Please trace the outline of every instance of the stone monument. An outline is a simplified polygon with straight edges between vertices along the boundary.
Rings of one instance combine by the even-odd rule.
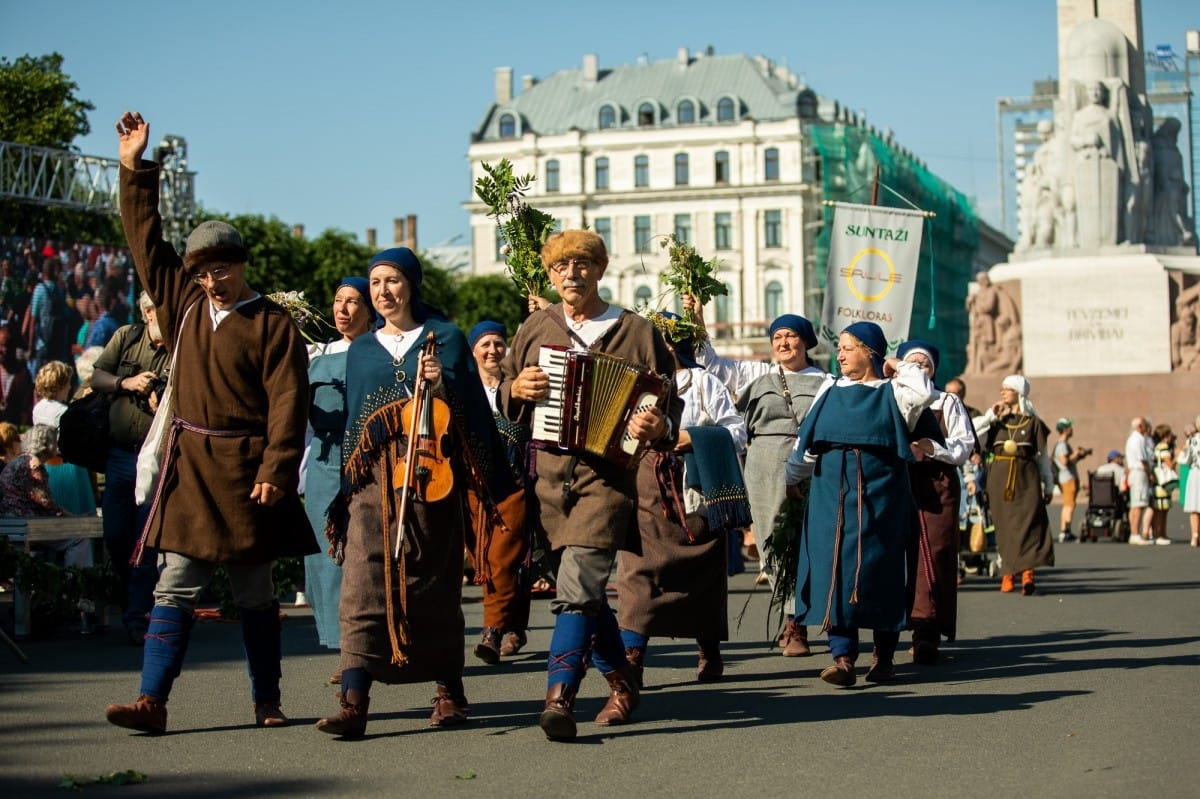
[[[1087,427],[1089,406],[1096,417],[1089,422],[1113,435],[1096,447],[1120,447],[1130,416],[1148,415],[1178,426],[1195,415],[1200,388],[1200,336],[1197,332],[1197,307],[1200,302],[1200,262],[1196,248],[1195,220],[1189,216],[1189,195],[1179,145],[1180,122],[1169,118],[1154,129],[1153,113],[1145,94],[1139,0],[1058,0],[1060,88],[1052,120],[1038,124],[1039,145],[1020,179],[1019,239],[1009,260],[981,274],[968,302],[970,325],[967,372],[985,393],[1006,374],[1020,372],[1032,381],[1041,413],[1073,418],[1080,433]],[[989,401],[972,389],[978,405]]]

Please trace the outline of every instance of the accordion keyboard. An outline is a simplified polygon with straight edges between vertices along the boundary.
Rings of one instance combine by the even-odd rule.
[[[549,377],[549,395],[547,399],[537,402],[532,413],[531,432],[533,440],[552,441],[561,441],[564,420],[565,388],[569,350],[546,347],[542,347],[539,354],[538,365]]]

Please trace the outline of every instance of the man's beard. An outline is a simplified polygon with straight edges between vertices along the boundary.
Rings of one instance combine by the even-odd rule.
[[[152,342],[162,342],[163,338],[160,325],[156,321],[148,323],[148,329]]]

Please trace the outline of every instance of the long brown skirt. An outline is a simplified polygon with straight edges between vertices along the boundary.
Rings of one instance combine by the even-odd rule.
[[[919,515],[918,556],[914,604],[910,619],[909,629],[931,625],[948,640],[952,641],[956,638],[958,546],[959,542],[958,511],[961,488],[955,467],[939,461],[925,460],[910,466],[911,484]]]
[[[406,529],[403,551],[407,592],[405,611],[410,640],[400,648],[408,663],[399,667],[392,663],[393,648],[386,611],[385,562],[381,505],[384,500],[395,503],[395,491],[380,492],[381,467],[375,466],[373,480],[350,499],[340,608],[341,668],[365,668],[374,680],[390,684],[452,679],[462,676],[465,659],[465,624],[461,606],[465,511],[462,495],[456,489],[446,499],[432,504],[414,503],[411,512],[412,523]],[[393,600],[397,619],[401,610],[397,576],[393,575]]]
[[[651,637],[662,636],[724,641],[728,639],[726,549],[723,535],[711,536],[705,515],[690,514],[686,522],[696,542],[690,544],[687,531],[667,517],[661,502],[653,465],[659,455],[650,453],[640,463],[637,477],[638,517],[642,555],[623,550],[619,557],[617,586],[619,603],[618,620],[620,627]]]

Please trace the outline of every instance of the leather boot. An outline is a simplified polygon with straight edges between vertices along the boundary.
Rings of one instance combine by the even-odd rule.
[[[473,651],[475,656],[489,665],[494,665],[500,662],[501,654],[501,637],[500,630],[495,627],[483,627],[481,641],[476,644]]]
[[[639,703],[640,695],[633,672],[629,665],[626,664],[604,675],[610,686],[610,695],[604,707],[595,718],[595,724],[612,725],[629,723],[632,713]]]
[[[106,707],[105,714],[107,720],[114,725],[143,732],[159,734],[165,733],[167,722],[167,710],[165,702],[143,694],[139,696],[135,702],[130,704],[111,704]]]
[[[522,631],[508,631],[503,635],[499,652],[502,657],[510,657],[518,654],[523,647],[527,642],[526,634]]]
[[[351,689],[341,694],[339,698],[341,709],[336,715],[319,720],[316,725],[319,731],[349,739],[359,739],[365,735],[369,704],[369,696],[367,692]]]
[[[1027,596],[1033,595],[1036,589],[1035,582],[1035,574],[1033,569],[1028,569],[1023,571],[1022,576],[1022,595]]]
[[[820,677],[823,681],[839,687],[849,687],[855,685],[856,677],[854,669],[854,659],[848,656],[837,656],[834,665],[828,667],[821,672]]]
[[[577,730],[574,718],[574,707],[577,691],[576,687],[566,683],[556,683],[548,688],[544,708],[539,717],[539,725],[550,741],[570,741],[575,739]]]
[[[256,726],[263,727],[277,727],[286,726],[291,722],[283,712],[278,702],[262,702],[260,703],[254,703],[253,707],[255,716]]]
[[[805,657],[812,654],[807,639],[807,627],[796,623],[793,619],[789,619],[780,637],[779,642],[782,650],[781,654],[785,657]]]
[[[458,726],[464,724],[468,721],[469,707],[466,697],[461,692],[456,695],[446,685],[438,684],[436,696],[433,701],[433,709],[430,719],[430,727],[443,727]]]
[[[866,682],[880,683],[893,682],[896,678],[893,657],[880,658],[877,654],[872,657],[872,663],[865,677]]]
[[[635,684],[639,691],[644,688],[644,667],[645,649],[641,647],[625,647],[625,654],[626,661],[629,665]]]

